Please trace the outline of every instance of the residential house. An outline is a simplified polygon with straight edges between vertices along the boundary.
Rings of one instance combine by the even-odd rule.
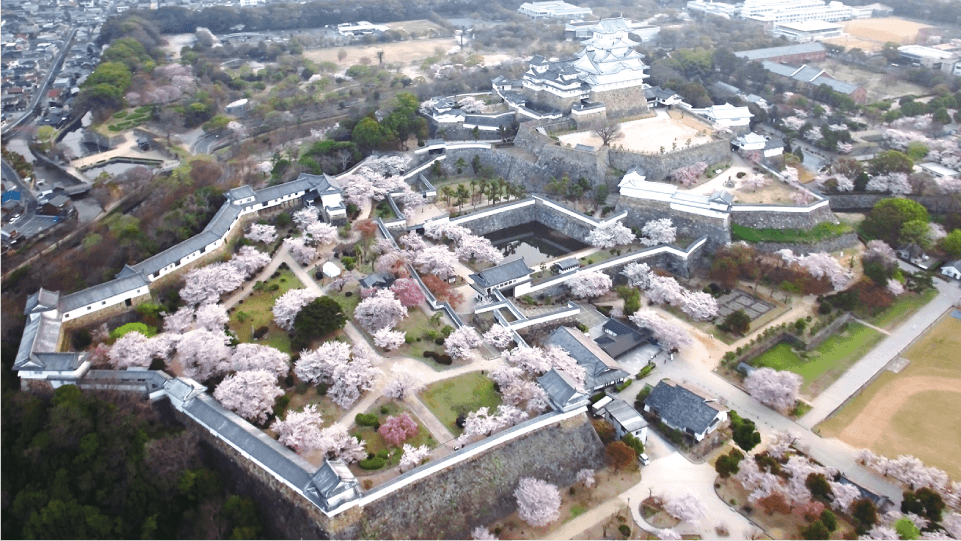
[[[692,111],[705,117],[717,124],[735,131],[739,133],[745,132],[749,130],[750,120],[753,116],[747,107],[738,107],[728,103],[720,105],[714,105],[710,107],[697,109],[692,109]]]
[[[41,206],[40,213],[51,216],[64,216],[70,213],[72,209],[72,204],[70,198],[63,194],[59,194],[52,197]]]
[[[603,334],[595,339],[595,343],[612,358],[616,359],[644,344],[651,344],[650,340],[653,335],[649,329],[643,328],[638,330],[615,319],[611,318],[602,327]]]
[[[608,421],[614,428],[617,439],[621,439],[628,433],[637,438],[643,443],[647,442],[648,423],[636,409],[625,401],[608,395],[603,398],[593,406],[594,413]]]
[[[668,380],[661,380],[653,389],[644,402],[644,411],[656,417],[668,427],[682,432],[697,441],[702,441],[705,436],[713,432],[726,421],[728,417],[727,410],[719,405],[714,399],[706,397],[678,383]]]
[[[957,280],[961,280],[961,260],[955,260],[944,263],[941,268],[941,274],[955,279]]]
[[[529,282],[534,271],[528,267],[522,258],[518,258],[470,275],[472,282],[471,286],[481,294],[488,295],[494,290],[512,289],[519,284]]]
[[[593,392],[622,383],[631,376],[619,367],[615,361],[587,336],[580,331],[566,327],[558,327],[545,342],[545,345],[554,346],[564,350],[585,370],[584,387],[588,392]]]

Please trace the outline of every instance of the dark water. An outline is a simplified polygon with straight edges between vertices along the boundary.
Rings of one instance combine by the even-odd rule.
[[[490,240],[494,246],[499,248],[505,257],[522,256],[528,265],[535,265],[587,247],[587,245],[556,230],[536,222],[499,230],[484,236]]]

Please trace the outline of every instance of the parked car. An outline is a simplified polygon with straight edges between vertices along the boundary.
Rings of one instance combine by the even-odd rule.
[[[650,460],[646,453],[641,453],[638,458],[642,465],[646,466],[650,464]]]

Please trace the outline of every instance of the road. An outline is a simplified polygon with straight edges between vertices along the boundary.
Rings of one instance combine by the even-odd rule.
[[[227,134],[225,130],[218,130],[218,131],[207,133],[200,137],[195,143],[192,149],[193,153],[201,155],[211,154],[212,151],[215,150],[219,143],[220,143],[227,138]]]

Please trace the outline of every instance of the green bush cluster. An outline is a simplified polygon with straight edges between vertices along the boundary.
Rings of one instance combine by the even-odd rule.
[[[368,426],[374,428],[376,431],[380,426],[379,418],[373,414],[368,414],[360,413],[355,416],[355,423],[360,426]]]
[[[116,328],[110,332],[110,337],[113,339],[118,339],[130,332],[136,331],[148,337],[154,337],[157,333],[157,329],[140,322],[136,322],[132,323],[129,323]]]
[[[374,456],[374,457],[362,460],[358,462],[358,466],[362,469],[367,470],[377,470],[383,468],[386,464],[386,460],[378,456]]]

